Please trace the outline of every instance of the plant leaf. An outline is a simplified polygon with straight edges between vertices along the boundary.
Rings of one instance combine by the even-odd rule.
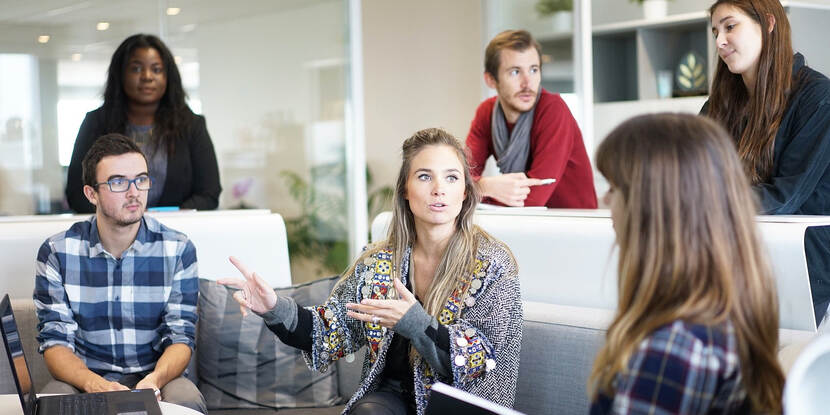
[[[680,72],[687,78],[691,78],[692,77],[692,73],[686,65],[682,64],[679,67]]]

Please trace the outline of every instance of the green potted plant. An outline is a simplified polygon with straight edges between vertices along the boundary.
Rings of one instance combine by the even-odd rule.
[[[648,20],[658,19],[666,17],[667,13],[667,4],[669,0],[629,0],[642,6],[644,14],[644,18]]]
[[[306,264],[315,263],[320,267],[319,271],[330,274],[341,273],[349,264],[351,259],[348,250],[348,226],[343,213],[346,209],[346,197],[344,192],[330,192],[334,188],[344,189],[346,182],[345,162],[339,162],[312,167],[311,172],[313,184],[294,171],[284,170],[279,174],[288,186],[289,194],[302,208],[298,216],[285,218],[288,245],[292,266],[292,275],[299,274],[295,269],[303,260],[307,260]],[[390,210],[394,191],[390,185],[376,187],[367,194],[369,221],[384,210]],[[373,179],[371,172],[367,167],[366,174],[367,188],[372,189]]]
[[[539,18],[546,20],[545,24],[551,26],[554,32],[567,32],[572,30],[573,14],[572,16],[573,4],[573,0],[538,0],[535,5],[535,10]]]
[[[569,12],[573,10],[573,0],[538,0],[535,6],[535,9],[540,16],[549,16],[554,14],[558,12]]]

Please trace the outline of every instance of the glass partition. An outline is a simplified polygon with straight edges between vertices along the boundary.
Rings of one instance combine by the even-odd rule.
[[[286,219],[295,283],[342,271],[349,260],[345,156],[349,73],[349,17],[347,0],[303,0],[227,2],[222,0],[136,2],[117,0],[109,2],[70,1],[14,2],[5,5],[0,17],[0,215],[24,215],[69,212],[64,197],[65,176],[77,132],[86,113],[100,106],[108,66],[113,51],[127,36],[141,32],[155,34],[162,38],[175,55],[192,111],[205,116],[219,164],[222,189],[220,208],[269,208]]]

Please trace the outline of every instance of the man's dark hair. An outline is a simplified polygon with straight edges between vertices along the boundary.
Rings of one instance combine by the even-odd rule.
[[[485,71],[491,75],[496,80],[498,80],[498,72],[500,64],[500,56],[502,50],[507,49],[520,52],[532,47],[536,49],[541,63],[541,47],[528,31],[524,30],[507,30],[496,35],[489,43],[485,51]]]
[[[139,153],[146,161],[146,157],[136,143],[131,139],[121,134],[112,133],[101,136],[97,139],[86,154],[82,162],[82,175],[84,184],[95,187],[97,180],[97,165],[104,157],[111,156],[115,156],[130,153]]]

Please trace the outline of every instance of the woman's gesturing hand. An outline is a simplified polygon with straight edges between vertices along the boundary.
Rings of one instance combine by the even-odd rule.
[[[411,306],[417,302],[415,296],[403,285],[399,279],[395,278],[393,281],[394,287],[398,295],[399,299],[387,299],[383,300],[369,299],[363,299],[360,304],[354,303],[347,303],[346,306],[349,310],[346,316],[366,322],[372,322],[388,328],[394,327],[400,319],[404,316]]]
[[[223,278],[216,282],[238,290],[232,296],[240,305],[243,316],[247,314],[248,309],[260,314],[268,311],[274,308],[277,301],[277,297],[273,289],[260,277],[255,273],[250,271],[236,258],[232,256],[228,259],[240,272],[243,276],[244,280],[236,278]]]

